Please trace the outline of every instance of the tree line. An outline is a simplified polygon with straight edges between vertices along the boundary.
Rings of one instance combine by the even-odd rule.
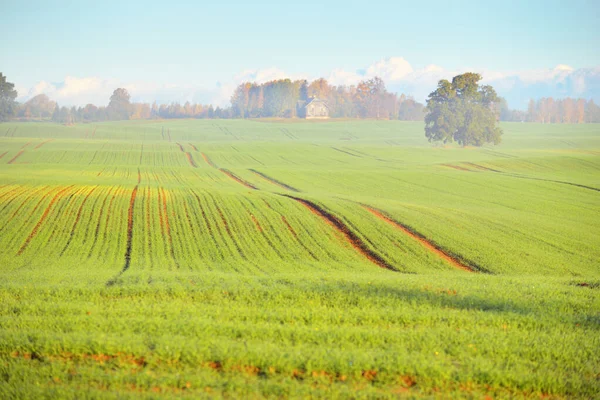
[[[107,106],[87,105],[83,107],[69,107],[61,106],[44,94],[39,94],[21,105],[16,100],[18,93],[0,72],[0,121],[9,119],[30,120],[51,120],[62,124],[134,119],[219,118],[259,118],[266,117],[293,118],[301,115],[303,106],[312,98],[318,98],[327,102],[331,118],[372,118],[423,121],[426,114],[426,107],[410,96],[389,92],[380,78],[365,80],[356,85],[340,86],[331,85],[323,78],[312,81],[283,79],[270,81],[262,84],[247,82],[240,84],[233,93],[230,107],[215,107],[209,104],[183,103],[174,102],[169,104],[131,102],[131,98],[126,89],[119,88],[114,91]],[[551,97],[530,101],[527,111],[510,109],[505,99],[497,97],[492,107],[498,120],[507,121],[550,123],[600,123],[600,107],[591,100],[566,98],[556,100]]]
[[[262,84],[247,82],[240,84],[235,90],[231,98],[231,112],[233,118],[254,118],[269,117],[292,118],[302,115],[303,107],[313,98],[319,98],[327,103],[332,118],[377,118],[411,120],[424,120],[424,105],[415,101],[412,97],[403,94],[399,96],[388,91],[382,79],[376,77],[372,79],[362,81],[357,85],[341,86],[330,85],[325,79],[321,78],[314,81],[282,79],[270,81]]]

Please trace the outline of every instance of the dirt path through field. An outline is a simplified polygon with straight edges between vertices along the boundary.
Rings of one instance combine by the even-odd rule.
[[[314,214],[320,217],[325,222],[346,237],[351,246],[355,249],[370,261],[382,268],[398,272],[398,270],[388,263],[379,255],[367,247],[367,245],[338,218],[318,205],[308,200],[287,195],[282,195],[298,202],[302,204],[310,210]]]
[[[263,179],[271,183],[284,189],[299,193],[300,191],[299,190],[284,183],[267,175],[263,173],[253,169],[248,170],[252,172]]]
[[[367,206],[363,206],[366,210],[379,219],[384,221],[392,225],[417,241],[426,248],[453,266],[459,269],[470,272],[476,272],[473,268],[465,264],[445,251],[422,235],[413,231],[413,230],[402,224],[388,217],[378,210]]]
[[[221,168],[219,170],[226,175],[238,183],[250,189],[255,190],[260,190],[254,186],[253,185],[234,174],[231,171]]]
[[[21,150],[10,160],[9,160],[7,164],[12,164],[23,154],[25,150]]]

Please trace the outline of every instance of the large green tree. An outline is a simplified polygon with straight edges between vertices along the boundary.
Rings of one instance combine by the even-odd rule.
[[[502,131],[497,125],[497,120],[494,108],[499,99],[494,89],[488,85],[481,86],[477,83],[482,79],[481,75],[474,73],[466,73],[454,77],[451,83],[447,80],[440,80],[437,89],[429,95],[427,102],[427,114],[425,118],[425,134],[429,141],[441,141],[445,143],[456,142],[464,146],[480,146],[486,143],[500,144]]]
[[[127,120],[131,117],[132,107],[130,101],[130,96],[127,90],[123,88],[116,88],[110,98],[110,101],[107,107],[108,116],[110,120]]]
[[[17,92],[14,88],[14,84],[6,81],[6,77],[0,72],[0,121],[4,121],[8,119],[13,115],[16,110],[17,104],[15,100],[17,96]]]

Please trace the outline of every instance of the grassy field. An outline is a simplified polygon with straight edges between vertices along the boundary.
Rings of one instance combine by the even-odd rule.
[[[297,122],[218,120],[109,123],[69,126],[30,123],[0,124],[0,398],[252,397],[389,398],[403,397],[594,398],[600,391],[600,126],[507,124],[502,146],[473,148],[431,145],[425,140],[421,123],[377,121]]]

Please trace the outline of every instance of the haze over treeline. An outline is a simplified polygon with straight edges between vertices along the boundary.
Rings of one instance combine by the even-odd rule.
[[[303,106],[311,99],[318,98],[327,102],[331,118],[374,118],[398,120],[419,121],[424,119],[426,107],[409,95],[390,92],[381,78],[376,77],[360,82],[356,85],[331,85],[324,77],[311,82],[304,80],[278,79],[263,83],[245,82],[237,87],[231,97],[231,106],[223,107],[189,102],[164,104],[131,102],[131,95],[123,88],[116,88],[107,106],[87,105],[83,107],[63,107],[45,94],[40,94],[21,104],[14,101],[18,94],[12,85],[10,99],[2,101],[7,105],[0,113],[0,119],[37,120],[49,120],[65,124],[119,120],[198,118],[294,118],[301,115]],[[511,109],[505,99],[500,97],[498,102],[492,106],[499,120],[506,121],[553,123],[589,123],[600,122],[600,107],[591,100],[566,98],[556,99],[549,97],[536,100],[531,99],[527,111]],[[11,85],[4,76],[4,85]]]

